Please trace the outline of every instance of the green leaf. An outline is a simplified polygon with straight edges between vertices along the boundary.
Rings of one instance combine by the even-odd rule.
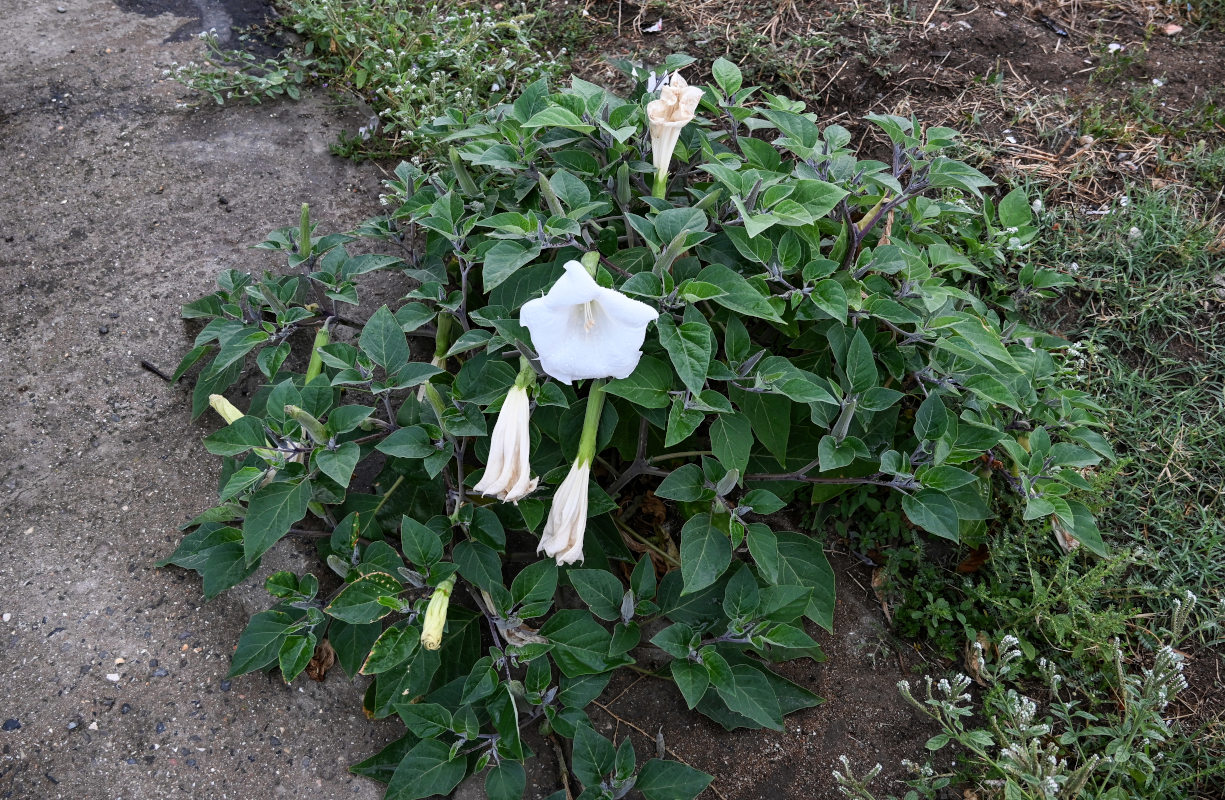
[[[684,581],[684,595],[696,592],[712,584],[725,572],[731,561],[732,550],[730,540],[726,534],[713,525],[711,515],[707,513],[700,513],[691,518],[682,528],[680,553],[681,559],[681,570]]]
[[[938,394],[933,391],[922,403],[916,413],[915,422],[915,435],[921,441],[939,439],[949,427],[949,416],[947,410]]]
[[[695,708],[705,693],[709,685],[709,675],[706,668],[684,658],[676,658],[670,664],[671,673],[689,709]]]
[[[621,619],[620,608],[625,589],[619,580],[610,572],[600,569],[571,569],[567,574],[574,588],[593,614],[606,621],[614,621]]]
[[[377,622],[366,624],[350,624],[341,620],[333,619],[328,628],[328,640],[336,651],[337,661],[348,676],[352,677],[357,675],[372,646],[381,634],[381,624]]]
[[[678,762],[654,758],[646,762],[638,773],[635,788],[649,800],[691,800],[703,791],[712,781],[712,776]]]
[[[713,349],[713,335],[710,328],[705,323],[693,322],[686,322],[677,327],[667,315],[658,318],[657,325],[660,342],[667,352],[683,383],[693,393],[699,393],[704,385]]]
[[[712,65],[712,72],[716,82],[727,96],[734,95],[742,86],[742,75],[740,70],[734,63],[720,56]]]
[[[202,577],[205,600],[211,600],[223,591],[236,585],[245,579],[259,567],[259,561],[249,564],[245,561],[241,530],[233,527],[222,526],[217,523],[207,523],[183,538],[175,552],[166,559],[155,563],[157,567],[164,567],[170,564],[197,571]]]
[[[665,441],[665,447],[671,447],[687,439],[701,424],[705,417],[704,413],[695,409],[686,408],[682,398],[675,397],[669,411]]]
[[[732,398],[747,418],[757,438],[781,464],[785,464],[791,433],[791,402],[788,398],[778,395],[735,391]]]
[[[379,602],[380,598],[396,598],[404,588],[397,579],[386,573],[375,572],[364,575],[346,586],[341,591],[324,610],[330,616],[355,625],[372,623],[386,616],[392,612],[391,608]]]
[[[559,105],[550,105],[537,112],[528,120],[521,124],[523,128],[528,130],[546,127],[557,127],[566,128],[583,133],[589,133],[595,130],[594,126],[584,123],[579,117],[569,110]]]
[[[403,705],[399,713],[406,726],[414,735],[426,739],[437,738],[442,734],[451,730],[455,724],[451,713],[442,705],[435,703],[424,702]]]
[[[612,743],[589,727],[584,725],[578,728],[573,739],[572,767],[575,775],[586,787],[597,787],[614,768],[616,753]]]
[[[878,385],[879,377],[874,355],[871,347],[861,329],[857,329],[847,350],[845,369],[851,392],[860,393]]]
[[[804,613],[806,617],[832,632],[835,598],[835,581],[833,573],[820,542],[809,536],[789,531],[780,531],[775,534],[777,543],[778,565],[777,585],[800,585],[813,591]]]
[[[1000,200],[997,210],[1000,226],[1006,228],[1020,228],[1030,225],[1032,221],[1032,212],[1028,196],[1024,188],[1018,187],[1011,191]]]
[[[659,359],[649,356],[643,356],[634,371],[626,378],[609,381],[605,386],[605,391],[610,394],[617,395],[646,408],[664,408],[670,403],[668,392],[672,387],[672,373],[667,364]]]
[[[611,634],[594,620],[588,611],[580,609],[563,609],[552,615],[540,629],[539,633],[554,644],[551,656],[561,672],[569,678],[605,672],[615,667],[634,662],[626,655],[610,656]]]
[[[1073,500],[1068,500],[1067,503],[1072,517],[1073,525],[1065,528],[1074,538],[1096,555],[1106,558],[1109,554],[1109,550],[1102,538],[1091,511],[1083,503]]]
[[[424,739],[414,746],[399,764],[391,778],[383,800],[416,800],[441,795],[447,795],[457,786],[467,773],[467,759],[450,760],[450,747],[441,741],[434,739]]]
[[[350,479],[360,457],[360,446],[350,441],[340,444],[335,451],[322,448],[316,449],[314,455],[316,465],[322,472],[330,477],[342,487],[348,487]]]
[[[414,459],[422,459],[439,452],[424,429],[419,426],[412,426],[397,429],[376,445],[376,449],[391,456]]]
[[[480,542],[465,540],[456,545],[453,551],[453,559],[459,568],[459,574],[475,585],[487,591],[493,591],[494,586],[502,587],[501,558],[494,549]]]
[[[266,439],[262,420],[254,416],[244,415],[229,425],[204,438],[204,446],[209,453],[222,456],[236,456],[254,447],[267,447],[268,443]]]
[[[524,794],[526,787],[526,773],[522,764],[511,761],[503,761],[489,769],[486,777],[484,786],[487,800],[519,800]]]
[[[812,289],[809,298],[816,307],[846,326],[849,305],[847,296],[843,288],[836,280],[826,279],[818,282]]]
[[[723,608],[729,619],[735,619],[739,617],[751,617],[757,609],[759,601],[759,590],[751,569],[741,568],[735,574],[728,583],[724,591]]]
[[[753,442],[752,430],[749,420],[741,414],[721,414],[710,425],[710,438],[713,453],[723,466],[729,470],[736,469],[740,475],[746,474]]]
[[[399,624],[387,628],[373,644],[365,661],[359,670],[362,675],[375,675],[398,666],[408,660],[416,650],[421,632],[418,627]]]
[[[388,374],[394,373],[408,362],[410,352],[403,329],[386,305],[382,305],[365,325],[359,338],[360,347],[375,363],[383,367]]]
[[[818,447],[819,468],[823,472],[836,470],[849,465],[859,458],[866,459],[870,456],[867,448],[861,440],[850,435],[838,443],[832,435],[824,435],[820,441]]]
[[[350,767],[351,772],[385,784],[389,782],[395,769],[407,753],[420,739],[414,735],[409,733],[388,745],[378,753]]]
[[[276,662],[282,645],[289,634],[304,613],[299,611],[289,612],[274,609],[255,614],[240,636],[227,677],[231,678],[264,668]]]
[[[511,585],[511,597],[514,604],[522,604],[519,614],[524,618],[538,617],[544,614],[552,604],[558,581],[558,570],[555,562],[551,559],[544,559],[530,564],[517,574]]]
[[[244,552],[247,564],[251,564],[288,533],[289,529],[306,515],[308,503],[311,497],[311,483],[304,479],[297,483],[275,482],[255,492],[251,497],[243,527]]]
[[[705,478],[700,467],[695,464],[685,464],[669,473],[655,490],[656,496],[681,502],[692,502],[713,497],[713,493],[705,485]]]
[[[905,495],[902,500],[903,509],[912,523],[938,536],[955,541],[959,541],[959,520],[956,506],[944,493],[931,489],[924,489],[913,495]]]
[[[305,669],[313,656],[317,642],[315,634],[310,633],[306,635],[291,635],[286,637],[278,653],[278,664],[285,682],[290,683]]]
[[[715,684],[720,697],[731,710],[748,718],[762,726],[774,730],[782,730],[782,712],[777,698],[767,679],[760,670],[748,665],[736,665],[731,667],[733,682],[730,688]]]
[[[502,283],[516,271],[534,260],[540,255],[541,247],[539,243],[534,243],[528,246],[514,240],[502,240],[493,245],[485,255],[482,270],[482,278],[485,290],[489,291]]]
[[[433,530],[407,516],[402,516],[401,523],[401,540],[402,550],[405,556],[410,562],[419,567],[431,567],[443,558],[443,546],[437,533]]]
[[[728,267],[721,264],[713,264],[708,266],[697,275],[695,279],[718,286],[727,293],[714,298],[714,302],[739,313],[773,321],[782,322],[773,306],[767,301],[765,296],[743,277]]]

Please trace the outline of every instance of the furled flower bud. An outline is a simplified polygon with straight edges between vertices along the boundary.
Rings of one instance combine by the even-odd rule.
[[[221,416],[227,424],[232,424],[245,415],[226,398],[219,394],[211,394],[209,397],[209,403],[213,410]]]
[[[453,575],[444,580],[436,586],[425,612],[420,642],[427,650],[438,650],[441,646],[444,628],[446,622],[450,596],[457,579]]]
[[[320,421],[308,412],[295,405],[284,405],[284,414],[295,420],[316,444],[325,445],[330,441],[325,427]]]

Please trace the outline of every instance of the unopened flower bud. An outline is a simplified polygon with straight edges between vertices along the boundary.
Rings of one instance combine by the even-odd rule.
[[[227,424],[232,424],[245,415],[226,398],[219,394],[211,394],[209,397],[209,403],[213,410],[221,416]]]
[[[438,650],[441,646],[442,638],[447,616],[450,596],[456,581],[453,575],[440,583],[435,589],[426,609],[420,641],[427,650]]]
[[[295,405],[285,405],[284,410],[285,414],[295,420],[316,444],[327,445],[329,438],[323,424],[308,412]]]

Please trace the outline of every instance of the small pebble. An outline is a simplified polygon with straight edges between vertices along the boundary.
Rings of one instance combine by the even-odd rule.
[[[6,720],[0,728],[4,731],[14,731],[22,728],[21,723],[16,718]]]
[[[220,687],[221,691],[226,692],[230,691],[232,684],[231,680],[221,680]]]
[[[79,727],[79,723],[75,721],[68,722],[67,729],[71,731]]]
[[[98,329],[99,334],[106,335],[109,331],[109,327],[105,325],[101,325]]]
[[[108,681],[114,682],[118,682],[120,679],[120,675],[117,673],[109,673],[105,676]]]
[[[156,733],[164,733],[166,729],[166,726],[164,722],[158,722],[155,727]]]
[[[129,703],[124,703],[121,707],[121,714],[127,714],[131,712],[131,707]]]
[[[0,617],[0,621],[6,622],[6,623],[10,621],[12,617],[11,613],[6,612]]]
[[[94,721],[89,724],[88,729],[91,730],[97,731],[99,728],[97,721]]]
[[[161,668],[154,671],[153,674],[154,677],[165,677],[169,674],[167,670],[163,668]]]
[[[58,6],[56,9],[57,12],[62,14],[67,12],[67,8],[63,6]]]

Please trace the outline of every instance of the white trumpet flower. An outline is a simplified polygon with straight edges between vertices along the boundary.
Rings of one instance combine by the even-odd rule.
[[[491,436],[489,458],[484,474],[474,488],[475,492],[496,497],[505,502],[517,503],[536,489],[539,479],[531,477],[529,458],[530,444],[529,411],[530,400],[526,388],[516,383],[509,391],[500,411]]]
[[[520,312],[520,321],[530,331],[544,372],[567,385],[575,380],[601,378],[624,378],[634,371],[639,362],[647,324],[658,318],[658,312],[646,304],[632,299],[614,290],[600,287],[579,261],[565,263],[565,273],[544,296],[525,303]]]
[[[583,549],[588,507],[588,490],[590,462],[583,462],[580,457],[574,464],[555,494],[550,512],[537,551],[556,559],[558,566],[584,560]]]
[[[685,125],[694,119],[697,107],[703,95],[702,88],[690,86],[678,73],[673,75],[669,83],[662,86],[659,98],[648,103],[647,112],[650,128],[652,158],[656,173],[653,196],[662,197],[666,189],[666,182],[670,162],[681,131]]]

